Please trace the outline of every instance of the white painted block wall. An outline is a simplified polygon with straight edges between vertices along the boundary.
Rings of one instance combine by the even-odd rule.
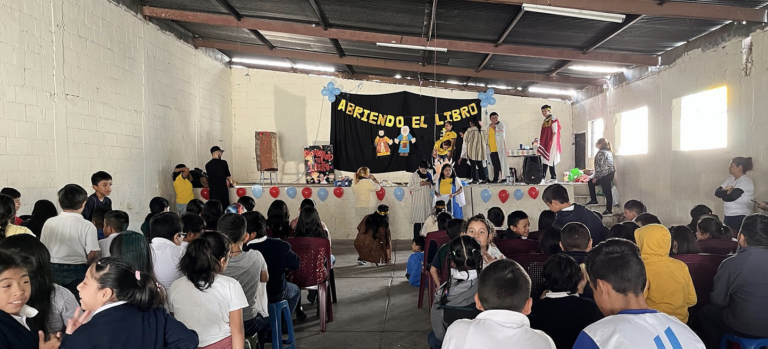
[[[19,214],[30,214],[36,199],[47,199],[56,203],[56,190],[68,183],[78,183],[90,192],[90,174],[101,169],[113,175],[113,208],[127,211],[132,219],[131,229],[138,229],[148,211],[149,200],[156,195],[174,200],[170,174],[177,163],[202,167],[209,157],[208,149],[217,143],[227,148],[231,138],[230,68],[184,43],[112,2],[101,0],[66,0],[56,1],[26,0],[0,2],[0,144],[0,185],[14,187],[21,191],[23,204]]]

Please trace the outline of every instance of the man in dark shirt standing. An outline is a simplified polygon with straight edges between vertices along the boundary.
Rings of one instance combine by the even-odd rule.
[[[231,204],[230,203],[228,188],[231,183],[232,185],[231,174],[226,161],[221,159],[221,157],[224,151],[219,146],[215,146],[210,149],[212,158],[205,166],[208,177],[210,195],[210,199],[214,199],[220,201],[224,209]]]

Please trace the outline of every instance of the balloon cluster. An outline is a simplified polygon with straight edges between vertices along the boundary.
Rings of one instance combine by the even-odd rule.
[[[322,95],[327,97],[327,98],[331,103],[335,101],[336,100],[336,96],[340,94],[341,93],[341,89],[337,87],[336,86],[334,82],[330,81],[329,81],[325,87],[320,91]]]
[[[497,100],[493,97],[495,93],[495,91],[491,88],[489,88],[486,92],[482,92],[478,93],[478,97],[481,101],[481,107],[485,108],[486,107],[490,105],[495,105],[496,101]]]

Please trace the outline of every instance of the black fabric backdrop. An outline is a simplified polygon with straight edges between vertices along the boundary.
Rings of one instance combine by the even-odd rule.
[[[368,166],[373,173],[401,171],[415,171],[421,159],[431,159],[432,150],[437,139],[441,136],[444,126],[443,122],[449,120],[453,122],[453,131],[457,134],[468,127],[470,117],[481,119],[480,99],[451,99],[430,97],[407,92],[399,92],[390,94],[376,95],[342,94],[332,103],[330,140],[334,151],[334,168],[346,171],[356,171],[359,167]],[[386,137],[394,140],[401,132],[400,122],[410,128],[410,133],[417,141],[411,144],[410,154],[405,157],[398,155],[398,144],[394,143],[390,145],[391,155],[377,157],[375,143],[379,130],[383,130]],[[454,161],[458,161],[460,148],[454,150]],[[383,123],[375,113],[386,116]],[[371,114],[376,116],[371,124]]]

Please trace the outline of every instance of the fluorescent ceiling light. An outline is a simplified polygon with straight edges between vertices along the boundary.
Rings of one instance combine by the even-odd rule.
[[[622,23],[625,19],[626,15],[602,12],[583,10],[568,8],[530,4],[522,4],[522,9],[526,11],[563,16],[572,17],[595,20],[619,23]]]
[[[394,76],[395,79],[399,79],[403,77],[399,74],[398,74]]]
[[[522,90],[524,88],[520,87],[515,88],[518,90]]]
[[[598,66],[587,66],[575,65],[567,67],[572,70],[588,72],[613,74],[614,73],[623,72],[627,69],[622,67]]]
[[[334,72],[336,71],[334,67],[326,66],[320,66],[308,64],[297,64],[293,66],[293,67],[297,69],[306,70],[310,70],[328,72]]]
[[[491,88],[508,89],[512,89],[512,88],[507,86],[501,85],[488,85],[487,87]]]
[[[247,69],[247,67],[240,65],[230,65],[231,69],[232,68]]]
[[[456,85],[463,85],[463,83],[457,81],[449,80],[447,81],[446,82],[446,83]]]
[[[563,90],[551,88],[537,87],[530,87],[527,91],[534,93],[550,94],[561,95],[566,95],[575,96],[577,91],[573,90]]]
[[[237,58],[230,60],[235,63],[240,63],[256,65],[272,66],[275,67],[291,68],[292,64],[284,61],[280,61],[266,60],[259,59]]]
[[[409,45],[390,43],[377,43],[376,45],[380,47],[384,47],[401,48],[406,49],[423,50],[441,52],[447,52],[447,48],[433,47],[425,46]]]

